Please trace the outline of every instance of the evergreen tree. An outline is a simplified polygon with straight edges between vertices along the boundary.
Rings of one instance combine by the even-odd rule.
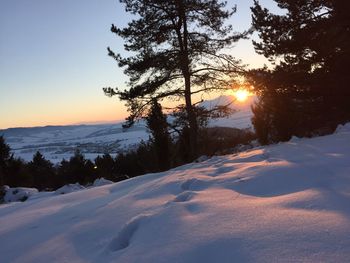
[[[168,125],[166,115],[162,111],[162,107],[155,98],[152,102],[152,105],[146,119],[147,126],[151,134],[151,144],[155,149],[157,157],[158,165],[159,169],[163,171],[169,169],[170,165],[170,144],[171,140],[168,129]]]
[[[27,172],[25,163],[22,159],[11,156],[7,163],[5,178],[5,184],[10,186],[11,187],[33,187],[33,180],[32,176],[28,173]]]
[[[0,136],[0,186],[4,185],[5,181],[5,175],[9,159],[10,159],[10,149],[9,145],[5,143],[5,138],[4,140],[3,136]]]
[[[135,119],[140,117],[146,112],[154,99],[160,100],[165,98],[174,97],[184,99],[189,129],[189,136],[190,156],[195,157],[197,149],[197,140],[198,126],[196,119],[192,95],[221,89],[232,88],[233,80],[240,69],[236,60],[231,56],[220,52],[248,34],[232,34],[232,26],[226,26],[225,22],[236,10],[229,11],[225,9],[226,2],[215,0],[172,0],[168,1],[158,0],[120,0],[125,6],[127,11],[138,17],[131,21],[126,28],[120,29],[112,24],[111,31],[125,40],[125,51],[131,51],[134,55],[125,59],[108,48],[109,53],[118,63],[120,67],[126,67],[124,73],[130,77],[129,90],[115,90],[111,88],[104,88],[105,93],[110,96],[118,95],[120,99],[126,101],[130,112],[128,119],[130,126]]]
[[[32,187],[32,178],[26,173],[24,160],[16,158],[11,154],[11,150],[8,144],[7,145],[3,137],[4,136],[0,136],[0,185],[8,185],[13,187],[17,186],[28,187]]]
[[[338,123],[350,120],[350,109],[348,105],[350,97],[350,91],[349,87],[350,79],[349,69],[347,65],[350,60],[350,16],[348,11],[350,6],[349,1],[333,0],[304,0],[300,1],[282,0],[274,0],[286,13],[282,15],[277,15],[264,8],[256,0],[253,9],[253,25],[258,32],[261,40],[253,42],[257,52],[264,55],[274,62],[275,66],[273,70],[252,71],[251,75],[256,89],[260,92],[261,98],[266,101],[261,103],[259,112],[266,111],[259,116],[269,117],[269,133],[276,131],[280,134],[287,134],[282,129],[290,129],[288,136],[280,136],[287,140],[293,133],[299,136],[311,135],[315,130],[326,127],[334,128]],[[283,121],[279,120],[281,116],[288,119]],[[257,121],[258,115],[255,120],[260,123],[264,120]],[[282,98],[283,104],[278,99]]]
[[[97,156],[95,160],[95,168],[97,173],[97,177],[101,178],[102,177],[116,182],[120,180],[120,179],[117,173],[117,169],[115,160],[114,160],[110,154],[105,154],[102,156]]]
[[[77,149],[74,154],[69,161],[62,160],[58,169],[58,175],[64,184],[75,183],[79,183],[85,185],[93,182],[97,178],[93,163],[89,160],[85,159],[84,155]]]
[[[270,117],[271,111],[266,109],[270,108],[266,105],[268,101],[268,100],[264,98],[262,98],[252,106],[253,117],[252,118],[252,123],[254,127],[254,129],[260,143],[260,144],[265,145],[271,142],[270,139],[270,130],[272,127],[271,123],[272,117],[271,115]]]
[[[152,172],[156,172],[160,170],[159,169],[157,163],[157,157],[153,146],[152,148],[151,143],[146,143],[142,141],[136,149],[130,150],[124,153],[120,153],[116,158],[116,167],[118,175],[122,179],[133,177]]]
[[[32,161],[27,164],[27,171],[33,179],[33,183],[34,187],[40,189],[38,190],[43,190],[47,188],[54,189],[57,185],[55,173],[53,166],[53,165],[50,161],[45,159],[43,155],[38,151],[34,154]]]

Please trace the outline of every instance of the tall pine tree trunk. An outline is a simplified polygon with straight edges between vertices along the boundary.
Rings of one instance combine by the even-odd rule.
[[[196,115],[193,108],[191,100],[191,93],[190,86],[191,88],[190,79],[190,75],[186,76],[186,74],[184,75],[185,81],[185,93],[186,109],[188,117],[189,125],[190,147],[191,151],[190,154],[190,158],[192,159],[196,158],[197,154],[197,135],[198,131]]]
[[[195,114],[191,99],[191,79],[190,68],[189,70],[190,65],[188,49],[188,33],[187,24],[186,13],[183,0],[179,0],[178,5],[179,15],[183,29],[183,32],[179,34],[179,41],[181,53],[181,63],[182,73],[184,77],[185,87],[185,98],[186,110],[188,118],[190,132],[189,130],[190,155],[191,160],[192,159],[196,158],[197,154],[197,140],[198,128],[196,114]]]

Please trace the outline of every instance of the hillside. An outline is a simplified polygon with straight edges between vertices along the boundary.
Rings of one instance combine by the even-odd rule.
[[[142,140],[147,140],[149,136],[143,123],[136,124],[135,126],[127,130],[122,129],[122,122],[115,124],[83,125],[61,126],[54,126],[23,128],[13,128],[4,130],[0,130],[0,135],[4,135],[6,141],[10,146],[16,156],[21,158],[27,161],[31,160],[36,151],[40,151],[45,157],[55,163],[60,162],[63,158],[67,159],[74,154],[75,150],[78,149],[88,158],[93,160],[97,155],[106,153],[115,154],[137,144]]]
[[[350,254],[350,124],[337,130],[337,134],[310,139],[294,139],[286,143],[253,149],[239,154],[215,157],[201,163],[192,163],[160,174],[150,174],[114,184],[93,188],[59,196],[37,198],[21,203],[14,203],[0,206],[0,248],[1,262],[151,262],[322,262],[348,262]]]
[[[32,158],[36,151],[40,151],[45,157],[55,163],[60,162],[63,158],[67,159],[74,154],[74,150],[78,149],[84,154],[86,158],[93,160],[99,155],[106,153],[113,155],[130,148],[141,142],[142,140],[147,141],[149,137],[144,121],[139,121],[131,129],[122,129],[122,123],[93,125],[53,126],[25,128],[12,128],[4,130],[0,130],[0,135],[4,136],[6,141],[10,146],[16,156],[28,161],[32,160]],[[212,127],[232,127],[242,129],[251,127],[250,119],[252,115],[250,107],[253,100],[252,98],[245,103],[232,103],[230,107],[236,111],[226,118],[221,118],[213,120],[208,125]],[[232,101],[232,96],[220,96],[218,98],[204,102],[202,106],[209,108],[219,105],[226,104]]]

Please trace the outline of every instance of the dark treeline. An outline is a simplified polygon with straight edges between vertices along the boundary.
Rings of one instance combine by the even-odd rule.
[[[40,152],[36,152],[31,162],[26,162],[19,158],[15,158],[2,136],[0,136],[0,185],[7,185],[11,187],[33,187],[39,190],[53,190],[67,184],[78,183],[82,185],[90,185],[98,178],[104,178],[116,182],[148,173],[159,172],[193,161],[193,157],[189,153],[189,127],[187,123],[184,109],[180,107],[173,115],[171,125],[167,120],[167,115],[163,113],[162,106],[154,99],[145,119],[150,136],[148,142],[142,142],[137,146],[120,153],[116,157],[106,154],[99,156],[93,161],[86,159],[82,153],[78,151],[68,160],[63,159],[60,163],[55,165],[45,158]],[[202,155],[210,156],[228,152],[238,145],[247,144],[255,138],[255,134],[248,130],[242,130],[231,128],[207,128],[208,120],[212,117],[220,117],[228,114],[228,112],[214,110],[207,110],[201,107],[196,107],[196,114],[197,122],[200,126],[198,132],[200,145],[196,159]]]
[[[83,154],[78,151],[68,160],[63,159],[60,163],[55,165],[44,157],[40,152],[34,154],[32,161],[26,162],[19,158],[14,157],[9,146],[5,142],[3,137],[0,136],[0,185],[8,185],[11,187],[33,187],[39,190],[54,190],[64,185],[72,183],[79,183],[82,185],[91,185],[95,179],[102,177],[109,180],[116,182],[148,173],[165,171],[171,168],[190,162],[192,158],[188,154],[188,128],[182,129],[180,135],[175,137],[170,136],[169,130],[166,124],[166,119],[165,115],[160,115],[157,109],[152,112],[147,120],[149,127],[152,127],[150,138],[149,142],[141,142],[136,148],[128,150],[113,157],[109,154],[100,155],[93,161],[86,159]],[[202,127],[199,132],[200,136],[200,145],[199,155],[213,155],[227,152],[228,148],[233,148],[240,144],[247,144],[254,138],[254,134],[250,131],[228,128],[208,128]]]

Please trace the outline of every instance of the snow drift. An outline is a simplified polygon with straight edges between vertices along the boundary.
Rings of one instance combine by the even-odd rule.
[[[239,154],[211,158],[201,163],[192,163],[163,173],[151,174],[116,183],[56,196],[39,198],[20,203],[0,205],[0,248],[1,262],[192,262],[347,262],[350,256],[350,129],[346,124],[333,135],[309,139],[295,139],[286,143],[253,149]]]
[[[34,188],[30,188],[20,187],[11,188],[7,186],[4,186],[2,190],[5,194],[3,197],[3,201],[6,203],[12,202],[16,202],[25,201],[32,196],[38,194],[38,190]]]

